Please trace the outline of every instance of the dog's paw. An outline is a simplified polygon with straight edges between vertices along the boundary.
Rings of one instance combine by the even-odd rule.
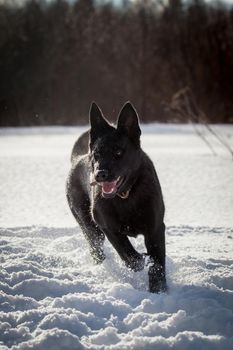
[[[100,251],[94,252],[92,250],[91,254],[94,260],[94,263],[97,265],[102,263],[105,259],[106,258],[104,252]]]
[[[141,254],[136,257],[132,257],[126,262],[126,266],[135,272],[136,272],[140,271],[144,269],[145,261],[145,257]]]
[[[167,291],[167,287],[165,273],[163,269],[160,265],[156,264],[152,265],[149,265],[149,291],[152,293],[160,293],[165,292]]]
[[[163,280],[157,280],[156,283],[152,282],[154,283],[149,283],[149,292],[154,293],[165,293],[167,290],[166,280],[165,279]]]

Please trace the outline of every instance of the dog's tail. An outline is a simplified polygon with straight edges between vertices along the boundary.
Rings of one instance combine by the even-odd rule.
[[[85,132],[78,138],[78,139],[75,143],[72,150],[71,157],[71,162],[74,162],[77,157],[80,156],[84,155],[88,153],[89,143],[89,130]]]

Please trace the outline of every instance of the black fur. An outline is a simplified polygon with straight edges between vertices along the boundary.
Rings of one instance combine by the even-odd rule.
[[[103,247],[104,240],[106,236],[128,267],[136,271],[143,269],[146,255],[149,255],[149,291],[154,292],[166,291],[165,264],[165,241],[164,204],[160,184],[152,162],[140,147],[140,130],[137,113],[129,102],[124,105],[119,115],[116,128],[109,124],[96,104],[92,104],[90,111],[90,130],[82,135],[74,145],[71,158],[72,166],[67,183],[67,197],[71,211],[81,227],[84,234],[89,243],[91,253],[96,262],[102,262],[105,258]],[[135,237],[141,233],[144,237],[147,254],[139,254],[129,241],[128,236]],[[112,194],[102,186],[114,182]]]

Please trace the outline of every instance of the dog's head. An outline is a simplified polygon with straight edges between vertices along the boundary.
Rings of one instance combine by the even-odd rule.
[[[124,199],[130,189],[131,183],[135,172],[138,168],[140,164],[141,149],[140,146],[140,139],[141,131],[139,126],[138,115],[131,103],[127,102],[123,107],[118,117],[117,123],[116,127],[110,125],[103,115],[97,104],[93,103],[90,110],[90,126],[91,124],[89,143],[89,151],[92,165],[91,184],[96,184],[101,187],[101,193],[104,198],[112,198],[118,195]]]

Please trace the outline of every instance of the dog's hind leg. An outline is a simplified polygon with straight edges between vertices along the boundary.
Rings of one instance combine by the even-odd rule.
[[[153,293],[157,293],[166,291],[165,263],[165,226],[166,225],[162,224],[159,229],[149,235],[145,237],[145,243],[147,250],[148,255],[150,256],[149,277],[149,291]]]
[[[86,199],[78,202],[83,204],[74,206],[69,196],[67,196],[71,211],[81,228],[85,237],[88,240],[90,252],[94,260],[97,264],[102,262],[106,258],[103,250],[103,246],[105,237],[104,233],[100,230],[98,226],[96,226],[91,217],[89,210],[89,200]]]

